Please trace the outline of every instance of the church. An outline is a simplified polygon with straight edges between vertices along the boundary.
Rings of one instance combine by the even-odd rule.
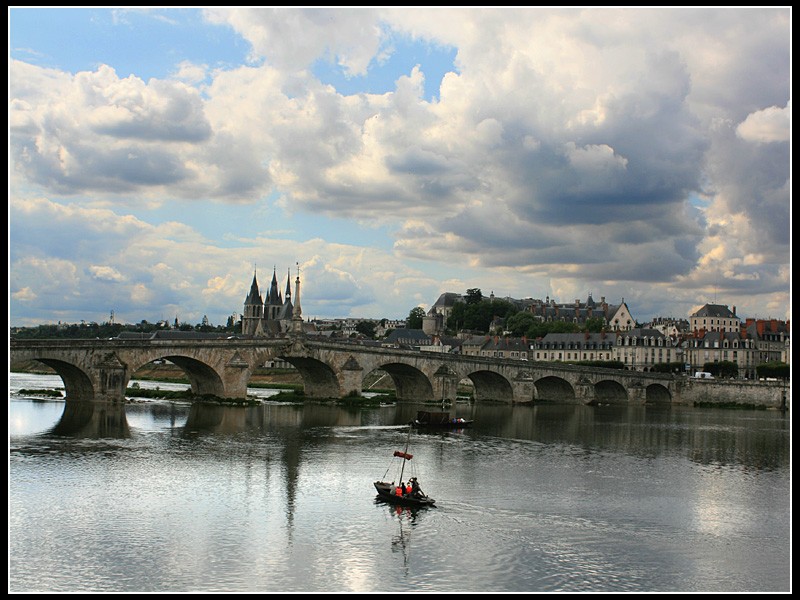
[[[282,297],[278,284],[277,275],[274,268],[271,284],[266,299],[262,299],[258,284],[255,270],[250,290],[244,302],[244,307],[242,319],[242,334],[257,337],[282,335],[290,330],[294,309],[291,298],[291,273],[288,271],[285,293]]]

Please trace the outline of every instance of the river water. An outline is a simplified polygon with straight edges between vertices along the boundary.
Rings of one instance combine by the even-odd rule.
[[[10,374],[9,443],[9,592],[791,592],[791,490],[790,415],[775,411],[653,407],[457,404],[450,413],[475,420],[472,427],[457,431],[408,433],[407,424],[424,405],[348,408],[319,404],[287,404],[268,400],[256,407],[224,407],[160,401],[139,402],[127,405],[127,437],[85,438],[49,434],[62,415],[64,402],[20,396],[19,389],[64,388],[58,376]],[[414,455],[403,476],[417,475],[424,491],[437,500],[437,507],[411,511],[377,502],[373,481],[393,477],[392,452],[406,447]]]

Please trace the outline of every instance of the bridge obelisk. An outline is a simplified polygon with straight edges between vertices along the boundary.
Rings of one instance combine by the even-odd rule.
[[[305,354],[305,335],[303,331],[303,323],[301,306],[300,301],[300,271],[298,263],[297,270],[297,275],[295,283],[295,298],[292,313],[292,318],[289,333],[289,337],[291,341],[290,353],[297,355],[301,355]]]

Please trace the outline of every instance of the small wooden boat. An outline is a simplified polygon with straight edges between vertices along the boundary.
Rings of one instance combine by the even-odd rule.
[[[393,457],[401,459],[398,479],[391,482],[381,480],[373,482],[378,495],[378,499],[393,504],[412,507],[435,507],[435,500],[423,493],[415,476],[411,477],[406,484],[404,476],[406,462],[412,459],[413,455],[408,453],[408,448],[411,431],[411,427],[409,427],[405,450],[393,452]],[[392,466],[392,464],[384,475],[385,479]]]
[[[374,485],[378,493],[378,498],[382,501],[403,506],[416,507],[422,507],[435,506],[435,500],[424,494],[417,496],[410,494],[402,494],[398,495],[396,492],[397,486],[391,483],[380,481],[376,481]]]
[[[468,427],[473,423],[473,420],[464,419],[459,417],[450,417],[449,413],[445,412],[440,412],[418,411],[416,419],[411,422],[412,426],[419,428],[450,428],[454,429]]]

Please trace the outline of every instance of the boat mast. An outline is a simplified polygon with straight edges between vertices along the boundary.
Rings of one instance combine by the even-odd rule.
[[[402,482],[403,480],[403,474],[408,454],[407,453],[410,439],[411,429],[411,425],[409,425],[409,428],[405,447],[403,461],[401,468],[400,479],[399,481]]]

